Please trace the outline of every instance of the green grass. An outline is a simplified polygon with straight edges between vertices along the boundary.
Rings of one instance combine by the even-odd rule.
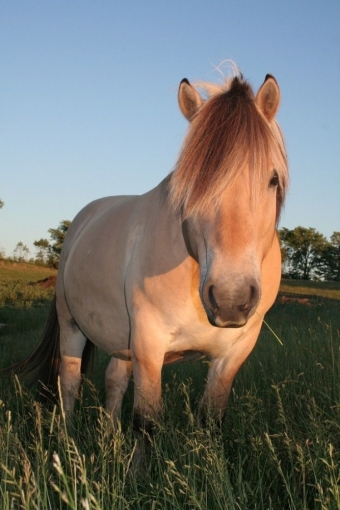
[[[57,271],[54,269],[27,263],[0,261],[0,280],[8,280],[19,279],[28,282],[33,281],[37,281],[51,275],[55,275]]]
[[[124,405],[122,431],[114,433],[110,418],[103,409],[104,395],[104,372],[108,358],[98,354],[92,382],[86,382],[78,403],[73,431],[67,429],[58,408],[48,409],[35,402],[34,395],[23,389],[17,381],[2,381],[0,409],[0,509],[153,509],[256,510],[309,509],[331,510],[340,508],[340,329],[339,302],[318,296],[304,304],[294,301],[285,303],[277,302],[267,316],[266,321],[282,341],[282,346],[265,325],[255,349],[236,377],[225,422],[219,431],[211,422],[204,431],[196,425],[197,404],[202,393],[207,370],[207,362],[199,362],[164,368],[163,415],[153,441],[153,449],[142,480],[136,481],[129,472],[134,446],[131,421],[133,386],[129,386]],[[28,307],[0,307],[9,325],[0,331],[0,357],[2,365],[21,358],[23,348],[28,352],[39,336],[48,310],[46,303]]]
[[[0,267],[0,307],[6,306],[19,307],[26,307],[34,305],[36,306],[45,303],[52,298],[54,292],[54,288],[44,289],[37,285],[29,285],[50,276],[55,275],[57,270],[26,264],[1,262]],[[0,323],[3,322],[0,315]]]

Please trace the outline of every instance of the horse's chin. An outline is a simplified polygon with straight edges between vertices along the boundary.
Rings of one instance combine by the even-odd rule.
[[[243,326],[247,323],[248,319],[242,320],[236,322],[231,320],[225,321],[220,318],[220,317],[213,315],[211,311],[210,310],[206,310],[208,320],[211,325],[215,327],[222,328],[239,328]]]

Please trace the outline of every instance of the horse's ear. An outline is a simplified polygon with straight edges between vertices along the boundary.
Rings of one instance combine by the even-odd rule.
[[[181,112],[190,122],[194,116],[202,106],[204,101],[200,96],[196,90],[189,82],[185,77],[181,82],[179,87],[178,96],[178,100]]]
[[[267,74],[264,82],[260,88],[256,96],[256,104],[260,111],[262,112],[269,122],[273,119],[276,114],[277,113],[280,101],[280,91],[277,83],[275,79],[272,75]]]

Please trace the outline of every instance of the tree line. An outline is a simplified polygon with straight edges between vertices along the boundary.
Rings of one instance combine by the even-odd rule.
[[[329,240],[314,228],[307,228],[299,226],[291,230],[284,227],[278,231],[282,255],[282,278],[288,278],[306,280],[323,280],[340,281],[340,232],[334,231]],[[44,238],[34,241],[37,252],[34,258],[29,258],[30,252],[27,246],[19,242],[14,251],[14,260],[25,261],[53,268],[57,268],[64,239],[71,222],[67,220],[62,220],[58,227],[49,229],[50,239]]]
[[[340,281],[340,232],[334,231],[329,240],[322,234],[313,228],[307,228],[299,226],[291,230],[282,227],[279,232],[282,256],[282,274],[283,278],[289,278],[307,280],[317,280]]]
[[[33,242],[36,249],[35,257],[32,257],[29,248],[22,241],[18,242],[14,250],[13,257],[6,257],[0,253],[0,258],[7,260],[13,260],[19,262],[26,262],[46,267],[54,268],[58,268],[59,258],[66,233],[71,223],[69,220],[62,220],[57,228],[50,228],[48,231],[50,235],[50,239],[42,238]]]

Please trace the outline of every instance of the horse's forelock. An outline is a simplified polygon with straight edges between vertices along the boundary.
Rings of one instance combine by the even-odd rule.
[[[273,161],[279,176],[280,188],[278,195],[278,216],[282,205],[288,181],[287,164],[283,139],[279,128],[274,120],[271,127],[256,108],[253,91],[249,84],[240,77],[236,77],[223,86],[218,87],[200,84],[210,96],[192,122],[170,181],[170,194],[172,205],[177,209],[181,209],[184,217],[200,216],[218,204],[226,188],[245,164],[249,163],[253,185],[253,190],[255,194],[262,181],[264,171],[267,167],[269,158]]]

